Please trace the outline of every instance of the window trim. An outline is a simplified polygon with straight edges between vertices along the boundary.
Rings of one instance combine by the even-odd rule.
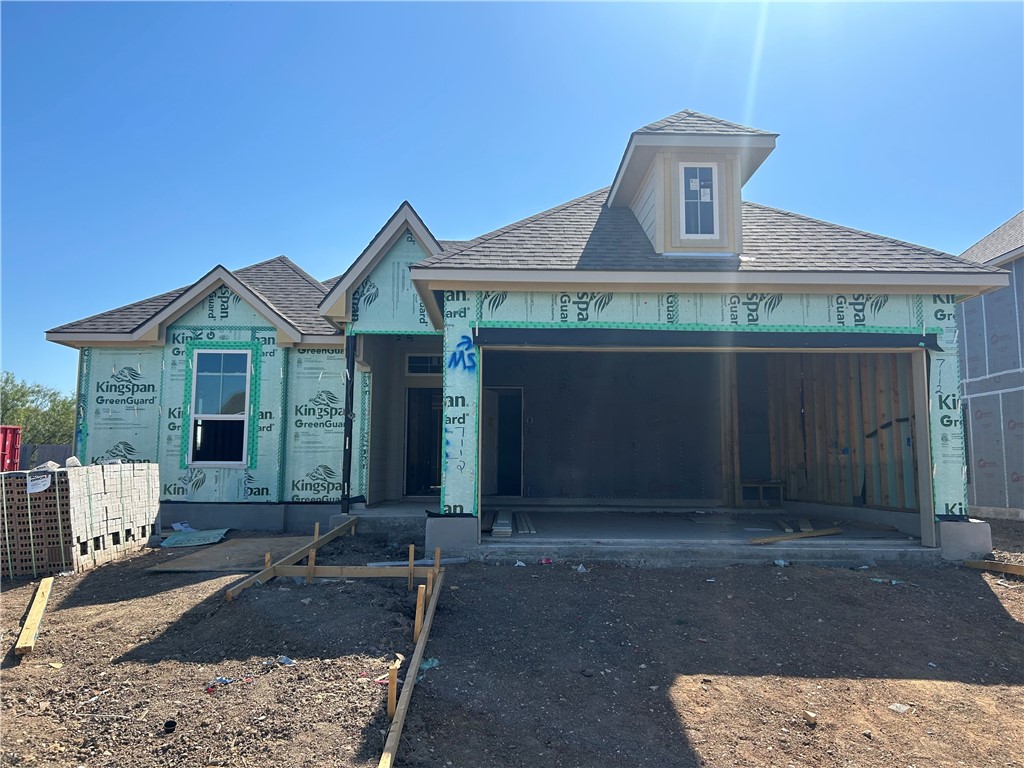
[[[720,191],[718,167],[719,163],[715,162],[695,162],[682,160],[678,164],[678,199],[679,229],[678,238],[680,242],[687,240],[722,240],[721,221],[719,201],[721,196]],[[713,195],[712,199],[714,232],[710,234],[686,234],[686,225],[685,172],[687,168],[712,168],[712,183]]]
[[[188,417],[188,454],[187,466],[204,467],[248,468],[249,456],[248,446],[249,438],[250,409],[252,394],[253,354],[250,349],[203,348],[199,347],[193,350],[191,362],[192,389]],[[241,415],[214,414],[195,414],[198,375],[197,364],[199,354],[244,354],[246,358],[246,375],[245,408]],[[212,421],[243,421],[242,459],[236,462],[226,461],[197,461],[193,459],[194,451],[195,422],[197,418]]]

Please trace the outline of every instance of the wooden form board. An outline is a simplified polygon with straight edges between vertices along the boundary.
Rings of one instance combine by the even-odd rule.
[[[310,542],[255,574],[245,579],[227,591],[226,600],[231,601],[247,588],[257,583],[262,583],[274,577],[276,568],[280,566],[290,566],[309,556],[310,552],[349,532],[355,533],[358,521],[358,517],[353,517],[340,525],[318,538],[314,537]],[[301,575],[306,575],[307,569],[303,566]]]
[[[915,382],[909,353],[821,353],[770,355],[767,363],[769,444],[773,476],[785,482],[788,500],[847,505],[863,505],[911,511],[918,511],[918,473]]]
[[[965,561],[964,565],[971,568],[996,572],[1024,577],[1024,565],[994,561]]]
[[[441,594],[444,575],[443,568],[438,573],[433,585],[434,589],[428,604],[417,643],[405,677],[395,714],[385,742],[384,751],[378,764],[378,768],[392,768],[396,757],[407,712],[410,704],[415,683],[424,654],[437,605]]]
[[[34,649],[39,629],[48,601],[54,580],[53,576],[42,579],[38,587],[23,627],[15,645],[15,654],[19,656],[28,654]]]

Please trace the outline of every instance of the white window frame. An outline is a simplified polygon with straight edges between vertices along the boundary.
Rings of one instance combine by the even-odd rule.
[[[214,349],[196,349],[193,354],[192,367],[192,399],[190,405],[189,424],[188,466],[244,468],[248,466],[248,441],[251,392],[252,362],[252,351],[243,349]],[[246,356],[246,375],[245,406],[243,415],[199,414],[195,413],[198,377],[198,358],[199,354],[237,354]],[[241,418],[243,425],[242,459],[237,462],[215,461],[193,461],[195,432],[195,422],[197,418],[205,420],[237,421]]]
[[[443,375],[444,367],[444,354],[438,354],[415,352],[407,352],[405,356],[405,375],[412,377],[437,377]],[[410,371],[410,357],[435,357],[439,359],[440,363],[440,370],[435,373],[430,373],[414,372]]]
[[[697,162],[681,161],[678,168],[679,210],[679,241],[700,239],[709,240],[718,240],[722,238],[719,208],[720,188],[719,184],[718,163],[712,162]],[[689,168],[712,168],[713,202],[713,214],[714,234],[686,234],[686,227],[685,170]]]

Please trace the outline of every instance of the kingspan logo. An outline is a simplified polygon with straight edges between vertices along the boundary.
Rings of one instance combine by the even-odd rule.
[[[295,415],[306,418],[323,419],[335,417],[343,415],[344,409],[341,399],[335,394],[327,390],[321,390],[306,403],[295,406]]]
[[[246,498],[259,497],[270,497],[270,487],[256,485],[256,480],[253,474],[247,469],[244,474],[243,486],[244,490],[244,495]]]
[[[491,314],[495,314],[508,298],[508,291],[488,291],[484,293],[482,300],[484,304]]]
[[[889,296],[885,294],[853,294],[851,295],[837,295],[835,299],[836,321],[838,325],[843,326],[851,325],[856,328],[866,325],[869,313],[872,318],[877,316],[887,304],[889,300]]]
[[[155,384],[140,384],[141,374],[135,367],[125,366],[111,376],[110,380],[97,382],[96,389],[97,393],[126,395],[133,395],[141,393],[155,393],[156,389]]]
[[[176,482],[163,485],[163,495],[174,497],[187,496],[190,492],[195,494],[205,483],[206,479],[206,475],[205,471],[199,468],[194,467],[185,471],[178,477]]]
[[[92,463],[97,463],[107,461],[114,461],[119,460],[125,463],[149,463],[149,459],[136,458],[138,452],[133,445],[127,441],[119,441],[110,448],[101,456],[92,458]]]
[[[680,318],[679,299],[679,294],[675,293],[671,293],[666,295],[665,305],[666,309],[666,322],[673,324],[677,324]]]
[[[335,470],[325,464],[320,464],[301,479],[292,481],[292,493],[304,492],[323,495],[341,491],[342,485]]]
[[[758,325],[762,319],[767,320],[783,301],[783,294],[749,293],[744,295],[734,294],[728,295],[727,302],[729,313],[729,323],[736,325],[740,324],[749,325]]]
[[[564,322],[584,322],[598,319],[601,313],[612,303],[614,294],[610,292],[580,292],[575,294],[563,293],[558,296],[559,314],[559,321]]]
[[[361,307],[369,307],[379,298],[380,292],[379,288],[369,277],[360,284],[353,294],[352,303],[352,318],[353,322],[358,321]]]

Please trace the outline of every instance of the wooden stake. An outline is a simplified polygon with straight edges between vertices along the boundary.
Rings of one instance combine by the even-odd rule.
[[[388,718],[393,721],[395,714],[397,703],[397,674],[399,662],[395,662],[389,668],[388,691],[388,701],[387,706]]]
[[[747,544],[768,544],[792,540],[815,537],[834,535],[842,533],[841,529],[837,527],[805,532],[798,532],[776,536],[749,539]]]
[[[414,630],[413,637],[414,643],[418,642],[422,625],[424,613],[425,593],[426,589],[425,585],[420,584],[417,589],[417,598],[415,614]]]
[[[265,553],[264,564],[265,569],[270,568],[272,564],[271,554],[269,551]]]
[[[15,650],[16,655],[21,656],[31,653],[35,645],[39,629],[47,604],[54,580],[53,576],[42,579],[36,592],[24,625],[16,643]]]
[[[426,597],[428,602],[432,596],[433,592],[434,576],[435,572],[433,570],[428,572],[427,576],[426,587]]]
[[[311,548],[309,551],[306,569],[306,584],[312,584],[315,574],[316,552],[317,552],[316,548]]]
[[[414,574],[415,548],[414,544],[410,544],[408,550],[409,571],[408,580],[408,591],[412,591],[413,587]]]
[[[438,545],[435,549],[434,567],[433,568],[434,577],[436,578],[438,574],[440,569],[441,553],[441,549]]]

